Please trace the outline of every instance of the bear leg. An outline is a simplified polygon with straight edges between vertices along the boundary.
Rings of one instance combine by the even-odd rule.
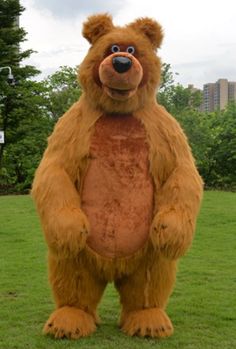
[[[120,326],[123,332],[131,336],[136,335],[143,337],[147,336],[160,338],[170,336],[173,332],[173,327],[171,321],[165,312],[165,308],[169,297],[172,291],[175,282],[176,268],[176,262],[167,259],[160,255],[156,254],[153,255],[151,260],[143,261],[136,272],[129,276],[120,279],[115,282],[116,287],[120,295],[120,300],[122,305],[122,309],[120,321]]]
[[[56,338],[67,338],[76,339],[82,337],[88,336],[96,330],[96,324],[99,324],[99,317],[97,316],[96,309],[106,286],[106,282],[98,278],[92,271],[88,269],[84,260],[82,252],[77,259],[71,258],[72,259],[66,258],[61,259],[54,255],[49,255],[49,277],[53,292],[57,308],[51,315],[45,325],[43,330],[44,334],[48,334],[53,336]]]
[[[61,338],[76,339],[87,336],[94,332],[96,328],[95,322],[93,316],[89,314],[82,310],[75,307],[64,306],[54,311],[49,318],[44,327],[43,333],[47,335],[51,335],[56,338]]]

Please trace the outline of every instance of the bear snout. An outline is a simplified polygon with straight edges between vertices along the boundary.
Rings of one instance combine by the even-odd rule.
[[[140,63],[137,58],[130,54],[125,52],[119,52],[108,56],[102,61],[99,67],[99,79],[102,85],[104,92],[112,98],[118,100],[122,101],[127,99],[131,97],[136,93],[139,86],[142,80],[143,76],[143,69]]]
[[[116,72],[120,73],[124,73],[128,71],[131,68],[132,64],[132,60],[130,58],[122,56],[114,56],[112,60],[112,64]]]

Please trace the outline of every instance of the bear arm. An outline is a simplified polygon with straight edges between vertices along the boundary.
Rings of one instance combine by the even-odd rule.
[[[159,181],[157,190],[155,190],[155,213],[151,228],[151,235],[153,243],[158,247],[162,246],[165,250],[167,255],[177,258],[183,255],[191,244],[195,228],[196,220],[199,211],[203,190],[203,182],[196,168],[193,157],[185,136],[178,123],[162,108],[160,118],[166,121],[162,124],[169,124],[168,130],[172,131],[165,134],[166,143],[169,149],[169,158],[173,158],[173,167],[169,174],[162,183],[154,177],[155,182]],[[161,122],[158,127],[162,128]]]
[[[52,164],[45,168],[47,161],[44,161],[41,165],[37,172],[34,183],[32,193],[36,202],[46,240],[50,248],[54,251],[64,255],[76,255],[85,245],[86,240],[89,228],[87,219],[80,207],[80,198],[70,178],[64,169],[56,164]]]
[[[48,140],[48,145],[38,168],[35,174],[32,190],[32,195],[36,202],[40,215],[44,214],[49,216],[64,207],[78,207],[80,202],[79,195],[76,189],[75,182],[79,180],[79,173],[78,169],[80,160],[79,157],[75,159],[75,154],[78,153],[75,145],[79,143],[78,135],[80,129],[81,117],[81,103],[77,102],[60,118],[55,127],[53,132]]]
[[[200,176],[198,172],[193,164],[185,164],[181,165],[178,165],[173,171],[169,177],[156,194],[155,200],[157,209],[157,213],[164,210],[168,209],[183,210],[187,213],[190,218],[196,218],[198,213],[202,196],[203,188],[203,184]]]
[[[36,172],[32,189],[32,195],[36,203],[47,242],[51,246],[60,248],[60,244],[66,250],[67,240],[73,241],[75,236],[77,236],[77,244],[74,243],[75,248],[79,250],[80,240],[84,242],[84,238],[81,239],[81,234],[86,236],[88,229],[88,222],[80,207],[80,197],[75,184],[79,179],[79,157],[76,162],[73,156],[77,153],[74,148],[77,143],[75,138],[78,133],[78,109],[74,107],[61,118],[48,142],[48,147],[44,155],[39,167]]]
[[[37,206],[40,215],[47,219],[64,208],[80,208],[80,199],[79,194],[75,187],[75,186],[70,177],[63,166],[56,162],[51,162],[45,157],[42,161],[36,173],[32,189],[32,194]]]
[[[193,238],[197,216],[202,196],[202,184],[201,179],[196,170],[190,166],[184,166],[177,167],[160,190],[156,199],[157,211],[154,217],[151,227],[151,239],[155,247],[160,248],[166,256],[175,259],[180,257],[185,254],[185,253],[190,246]]]

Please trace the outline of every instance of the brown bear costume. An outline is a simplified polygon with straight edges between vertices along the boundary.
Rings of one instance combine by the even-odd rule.
[[[161,43],[163,35],[160,25],[152,19],[142,18],[124,27],[115,27],[109,14],[90,16],[83,28],[83,35],[91,43],[91,47],[79,69],[79,79],[83,89],[83,95],[57,123],[35,177],[32,193],[36,202],[49,250],[49,275],[56,304],[56,308],[45,325],[44,332],[59,338],[65,337],[74,339],[89,335],[95,330],[99,320],[96,309],[108,282],[113,281],[119,293],[122,307],[120,322],[121,329],[128,335],[163,337],[173,334],[172,323],[164,311],[175,281],[177,259],[183,255],[191,244],[202,194],[202,181],[196,169],[185,135],[176,120],[156,103],[156,91],[160,78],[160,61],[155,52]]]

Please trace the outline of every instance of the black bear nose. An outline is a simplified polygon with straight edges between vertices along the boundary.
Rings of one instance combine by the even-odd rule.
[[[113,66],[116,71],[116,72],[120,73],[124,73],[128,71],[131,67],[132,63],[132,60],[130,58],[121,56],[115,56],[117,57],[113,57],[112,62]]]

